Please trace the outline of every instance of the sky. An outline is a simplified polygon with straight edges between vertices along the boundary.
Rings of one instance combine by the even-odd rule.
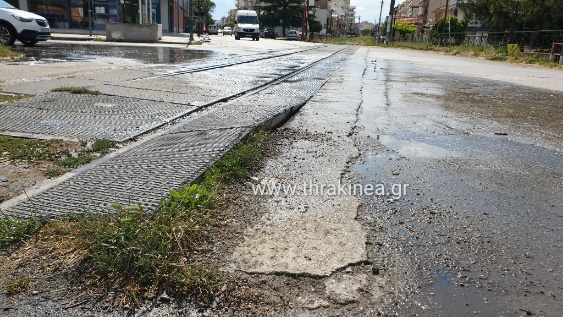
[[[351,6],[356,6],[356,18],[361,17],[361,21],[367,21],[373,23],[379,20],[379,15],[381,3],[381,0],[351,0]],[[236,0],[212,0],[217,5],[212,15],[215,20],[218,20],[228,15],[229,10],[236,7]],[[383,21],[387,15],[389,11],[390,0],[384,0],[382,19]]]

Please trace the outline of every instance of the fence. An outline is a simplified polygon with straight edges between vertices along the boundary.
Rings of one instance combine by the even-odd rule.
[[[450,33],[440,34],[439,36],[430,38],[395,39],[399,41],[406,40],[406,41],[427,42],[437,45],[456,45],[479,46],[486,46],[496,48],[506,47],[509,41],[510,32],[488,32],[480,31],[471,33]],[[520,47],[522,51],[527,52],[549,53],[553,42],[563,43],[563,30],[543,30],[541,31],[519,31],[515,32],[515,41]]]

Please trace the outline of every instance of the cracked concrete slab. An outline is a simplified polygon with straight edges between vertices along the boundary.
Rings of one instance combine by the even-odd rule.
[[[329,299],[334,302],[340,304],[346,304],[359,301],[363,293],[369,292],[368,285],[368,278],[366,274],[351,275],[347,274],[343,274],[343,275],[328,279],[325,283],[325,291]]]
[[[300,298],[299,296],[296,300],[296,302],[297,306],[311,310],[315,310],[321,308],[325,308],[330,306],[330,304],[327,300],[317,296],[318,295],[312,294],[308,294]]]
[[[250,273],[325,276],[330,276],[339,269],[366,261],[366,232],[355,219],[360,201],[351,193],[330,192],[327,187],[323,190],[319,186],[333,186],[346,185],[349,164],[359,154],[352,139],[361,101],[361,81],[357,81],[357,74],[363,72],[367,66],[363,57],[365,50],[360,49],[318,93],[283,127],[292,131],[291,135],[299,134],[298,138],[286,141],[278,157],[269,160],[252,185],[273,185],[283,189],[278,193],[267,193],[261,223],[247,231],[245,239],[234,251],[232,269]],[[294,187],[294,191],[283,190],[284,186]]]
[[[240,259],[239,265],[246,271],[265,274],[288,273],[299,275],[329,276],[333,272],[350,263],[356,263],[364,261],[366,257],[365,243],[366,235],[359,223],[351,221],[346,224],[315,220],[304,217],[285,220],[266,227],[253,229],[253,239],[237,249],[235,256]]]

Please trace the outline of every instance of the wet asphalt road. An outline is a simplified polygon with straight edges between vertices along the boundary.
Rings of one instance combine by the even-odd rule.
[[[425,54],[431,60],[424,65],[404,60],[406,53],[374,50],[368,56],[369,67],[364,75],[363,103],[358,118],[356,141],[363,154],[354,168],[361,183],[409,184],[406,195],[398,199],[365,197],[362,218],[373,226],[372,255],[376,260],[381,253],[388,255],[384,268],[396,274],[404,270],[404,285],[397,298],[387,301],[385,311],[403,316],[411,314],[441,316],[517,316],[531,314],[542,316],[559,316],[563,308],[561,299],[563,287],[562,279],[563,171],[563,92],[557,90],[541,89],[513,82],[492,80],[488,78],[513,75],[521,70],[521,66],[491,64],[491,70],[487,71],[486,63],[459,58],[457,72],[440,71],[440,58]],[[468,76],[459,73],[472,68],[482,68],[479,75]],[[530,69],[529,75],[551,74],[552,70]],[[554,74],[561,88],[562,74]]]
[[[434,316],[464,316],[521,315],[558,316],[563,309],[562,257],[563,193],[563,75],[557,71],[407,51],[376,49],[367,50],[366,71],[358,70],[358,80],[363,80],[362,103],[358,114],[355,141],[362,154],[353,168],[360,183],[409,184],[407,193],[399,199],[364,197],[359,219],[372,230],[369,245],[371,261],[384,263],[381,270],[396,274],[403,273],[404,277],[395,297],[389,297],[382,308],[386,314]],[[57,44],[53,42],[48,47],[26,48],[27,56],[21,63],[60,63],[88,61],[110,63],[120,60],[135,63],[178,64],[236,57],[242,55],[235,50],[219,51],[187,51],[182,48],[130,48]],[[267,45],[253,53],[271,53]]]

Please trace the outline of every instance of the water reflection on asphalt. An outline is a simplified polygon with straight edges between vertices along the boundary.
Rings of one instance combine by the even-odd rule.
[[[178,64],[199,59],[207,59],[211,57],[216,53],[204,50],[189,50],[185,48],[177,47],[147,46],[126,46],[79,44],[60,44],[44,44],[33,47],[15,46],[12,50],[26,54],[17,60],[21,62],[48,63],[58,63],[82,61],[101,61],[113,63],[136,62],[150,64]]]

